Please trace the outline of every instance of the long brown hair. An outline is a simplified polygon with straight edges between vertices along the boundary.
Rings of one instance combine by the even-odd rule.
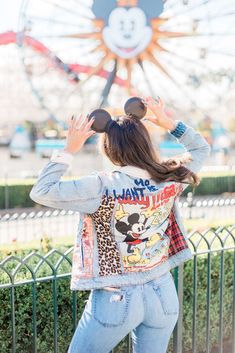
[[[198,185],[199,179],[197,175],[192,172],[182,164],[191,159],[189,158],[175,158],[161,161],[156,150],[153,145],[148,131],[142,122],[133,116],[129,115],[125,115],[120,117],[110,125],[107,132],[101,135],[100,146],[102,152],[110,159],[113,164],[120,166],[124,166],[128,165],[140,168],[147,171],[155,182],[160,182],[173,181],[195,185]]]

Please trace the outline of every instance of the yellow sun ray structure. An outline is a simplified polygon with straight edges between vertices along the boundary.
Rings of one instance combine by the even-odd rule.
[[[169,17],[159,17],[150,20],[151,27],[153,32],[150,43],[139,53],[135,57],[129,58],[123,58],[107,47],[107,46],[103,38],[103,31],[105,24],[103,19],[92,19],[94,31],[85,33],[73,33],[61,36],[65,38],[90,39],[97,40],[98,45],[89,52],[92,53],[98,53],[102,51],[104,52],[104,56],[100,58],[98,63],[88,71],[86,81],[93,75],[98,73],[102,69],[113,60],[116,60],[117,64],[117,73],[124,68],[126,71],[126,88],[130,96],[132,94],[137,91],[132,87],[132,79],[133,69],[135,65],[139,64],[143,61],[151,62],[165,75],[171,80],[174,81],[174,79],[167,70],[161,63],[157,57],[157,53],[162,52],[169,52],[163,45],[164,40],[198,35],[194,32],[177,32],[166,30],[162,28],[170,19]],[[122,0],[120,0],[120,6]]]

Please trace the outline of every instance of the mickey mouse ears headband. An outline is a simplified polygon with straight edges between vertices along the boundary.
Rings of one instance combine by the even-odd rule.
[[[94,118],[94,121],[91,127],[91,129],[99,133],[107,132],[109,128],[115,121],[107,111],[103,109],[95,109],[90,115],[89,113],[88,119]],[[133,97],[129,99],[125,103],[124,107],[124,111],[126,115],[130,115],[140,120],[144,117],[147,111],[147,108],[139,97]]]

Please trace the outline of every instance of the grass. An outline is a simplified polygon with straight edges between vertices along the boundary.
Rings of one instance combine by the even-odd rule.
[[[26,243],[24,242],[20,242],[16,244],[8,244],[0,246],[0,252],[13,252],[21,250],[31,250],[41,249],[41,244],[40,239],[36,239]],[[51,239],[50,242],[50,247],[55,248],[59,248],[63,246],[67,247],[72,246],[73,246],[74,236],[75,235],[69,235],[71,236],[62,237],[58,239]]]
[[[184,220],[184,224],[185,228],[189,231],[194,230],[204,230],[209,228],[213,228],[224,227],[234,225],[234,218],[226,219],[221,219],[209,220],[202,218],[198,218],[200,219],[190,219]]]

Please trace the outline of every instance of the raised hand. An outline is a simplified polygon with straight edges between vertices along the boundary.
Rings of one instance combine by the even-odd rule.
[[[174,130],[174,129],[176,125],[175,121],[165,112],[165,105],[162,99],[159,97],[156,99],[150,96],[146,96],[148,97],[142,97],[142,100],[146,107],[152,111],[153,115],[154,116],[146,116],[145,119],[148,120],[161,127],[168,130]]]
[[[95,134],[96,132],[92,130],[90,130],[90,128],[94,121],[94,119],[88,120],[88,116],[84,119],[81,114],[77,119],[73,116],[71,118],[69,122],[69,127],[68,132],[65,149],[66,152],[73,154],[77,153],[82,147],[88,138]]]

